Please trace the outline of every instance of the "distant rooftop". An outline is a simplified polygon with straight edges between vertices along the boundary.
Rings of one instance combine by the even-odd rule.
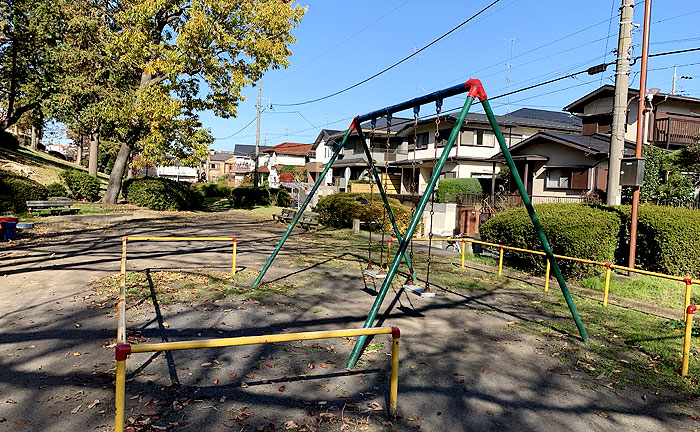
[[[296,155],[302,155],[306,156],[311,152],[313,144],[294,143],[290,142],[285,142],[278,145],[270,147],[264,150],[264,152],[269,153],[275,152],[279,154]]]

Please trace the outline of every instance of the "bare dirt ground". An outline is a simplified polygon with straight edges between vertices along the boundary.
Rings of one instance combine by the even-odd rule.
[[[505,286],[491,290],[460,290],[439,286],[436,299],[410,298],[388,294],[378,324],[402,328],[399,386],[399,417],[391,423],[387,418],[390,338],[377,336],[355,371],[343,368],[354,341],[343,339],[133,355],[128,360],[127,417],[134,430],[215,431],[234,430],[425,430],[429,431],[512,430],[560,431],[619,430],[661,431],[698,430],[699,401],[674,398],[670,390],[629,386],[621,390],[582,372],[555,354],[564,347],[586,349],[573,335],[530,332],[513,323],[554,319],[545,313],[517,306],[533,300],[531,292]],[[179,215],[136,213],[51,218],[39,225],[31,237],[0,245],[0,430],[25,431],[111,430],[114,412],[114,342],[116,334],[115,294],[99,288],[94,281],[119,272],[120,238],[125,235],[237,236],[239,270],[259,270],[283,230],[281,225],[239,216]],[[354,249],[334,256],[302,240],[315,234],[296,230],[266,279],[279,288],[269,296],[192,296],[181,302],[164,301],[158,296],[128,306],[129,336],[132,341],[163,341],[361,327],[374,297],[366,288],[359,268],[334,265],[348,255],[365,253]],[[144,289],[156,293],[165,288],[157,276],[160,269],[224,273],[230,265],[230,243],[130,243],[128,271],[145,275]]]

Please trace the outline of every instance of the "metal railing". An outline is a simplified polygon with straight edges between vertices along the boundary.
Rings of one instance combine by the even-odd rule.
[[[124,432],[125,402],[126,361],[129,355],[134,353],[157,352],[177,350],[264,344],[305,340],[313,340],[335,338],[391,334],[392,338],[391,370],[390,377],[389,414],[391,418],[395,417],[397,407],[400,329],[396,327],[383,327],[381,328],[367,328],[293,333],[200,340],[194,340],[146,344],[136,344],[118,343],[115,352],[116,364],[115,417],[115,432]]]
[[[685,283],[684,302],[682,318],[686,323],[686,330],[684,338],[684,357],[682,371],[684,377],[687,373],[687,359],[692,333],[688,328],[692,327],[692,316],[696,307],[690,304],[692,296],[692,284],[700,281],[689,277],[676,276],[613,264],[599,261],[554,254],[554,258],[599,266],[605,267],[605,282],[602,303],[607,307],[610,290],[611,280],[613,270],[617,270],[682,282]],[[499,253],[498,268],[498,275],[503,276],[504,256],[504,251],[508,250],[516,252],[528,253],[545,257],[545,252],[487,242],[470,238],[435,238],[414,238],[413,241],[420,242],[432,241],[449,242],[461,242],[461,268],[465,270],[466,252],[466,244],[471,243],[498,249]],[[544,291],[548,291],[550,278],[550,262],[546,259],[546,268],[544,280]],[[387,244],[387,261],[390,255],[391,244],[395,239],[389,238]]]

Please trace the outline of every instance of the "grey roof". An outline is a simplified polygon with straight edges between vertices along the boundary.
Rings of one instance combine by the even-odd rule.
[[[605,156],[609,155],[610,145],[610,135],[603,134],[583,135],[554,132],[539,132],[508,149],[515,156],[518,152],[543,139],[580,150],[590,154],[595,154]],[[635,146],[634,142],[626,140],[624,147],[624,155],[630,155],[634,154]],[[504,157],[502,151],[494,156],[489,160],[502,160]]]
[[[393,132],[397,132],[401,130],[405,127],[406,123],[412,123],[413,119],[397,117],[392,117],[390,129]],[[387,124],[386,117],[381,117],[376,119],[376,123],[375,128],[376,131],[386,131]],[[363,131],[367,131],[371,130],[371,123],[372,122],[368,121],[361,124]]]
[[[209,154],[209,160],[212,161],[224,161],[229,159],[234,156],[234,152],[228,151],[217,151],[213,154]]]
[[[246,156],[255,153],[255,145],[235,144],[233,155],[238,156]],[[271,146],[259,146],[259,153],[266,149]]]
[[[363,155],[359,156],[341,159],[336,160],[331,166],[336,168],[340,167],[357,166],[367,166],[367,158]]]
[[[497,122],[501,127],[516,126],[524,126],[538,128],[556,129],[570,131],[581,131],[581,124],[580,119],[576,123],[546,120],[540,116],[540,118],[535,118],[517,117],[511,114],[512,115],[495,116]],[[485,124],[489,124],[488,118],[485,114],[473,113],[469,113],[466,118],[467,122]],[[457,120],[458,114],[449,115],[453,120]]]
[[[331,141],[330,137],[335,135],[339,135],[345,131],[338,130],[326,129],[322,129],[316,139],[312,147],[312,150],[315,150],[318,146],[322,140]]]
[[[615,89],[613,85],[606,84],[592,91],[566,106],[562,109],[574,113],[581,113],[586,105],[596,100],[609,97],[614,97],[614,91]],[[654,96],[655,99],[669,99],[676,100],[693,104],[700,104],[700,99],[687,96],[667,94],[667,93],[658,92]],[[628,91],[628,100],[631,98],[639,95],[639,89],[629,88]]]
[[[543,110],[530,108],[522,108],[505,115],[507,116],[516,118],[538,120],[546,122],[569,124],[573,126],[581,127],[582,123],[580,118],[574,116],[567,112]]]

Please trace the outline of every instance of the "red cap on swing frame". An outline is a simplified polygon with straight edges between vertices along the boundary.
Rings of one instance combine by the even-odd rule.
[[[470,79],[465,83],[465,87],[469,88],[468,96],[474,98],[478,98],[481,100],[488,99],[482,84],[479,79]]]

